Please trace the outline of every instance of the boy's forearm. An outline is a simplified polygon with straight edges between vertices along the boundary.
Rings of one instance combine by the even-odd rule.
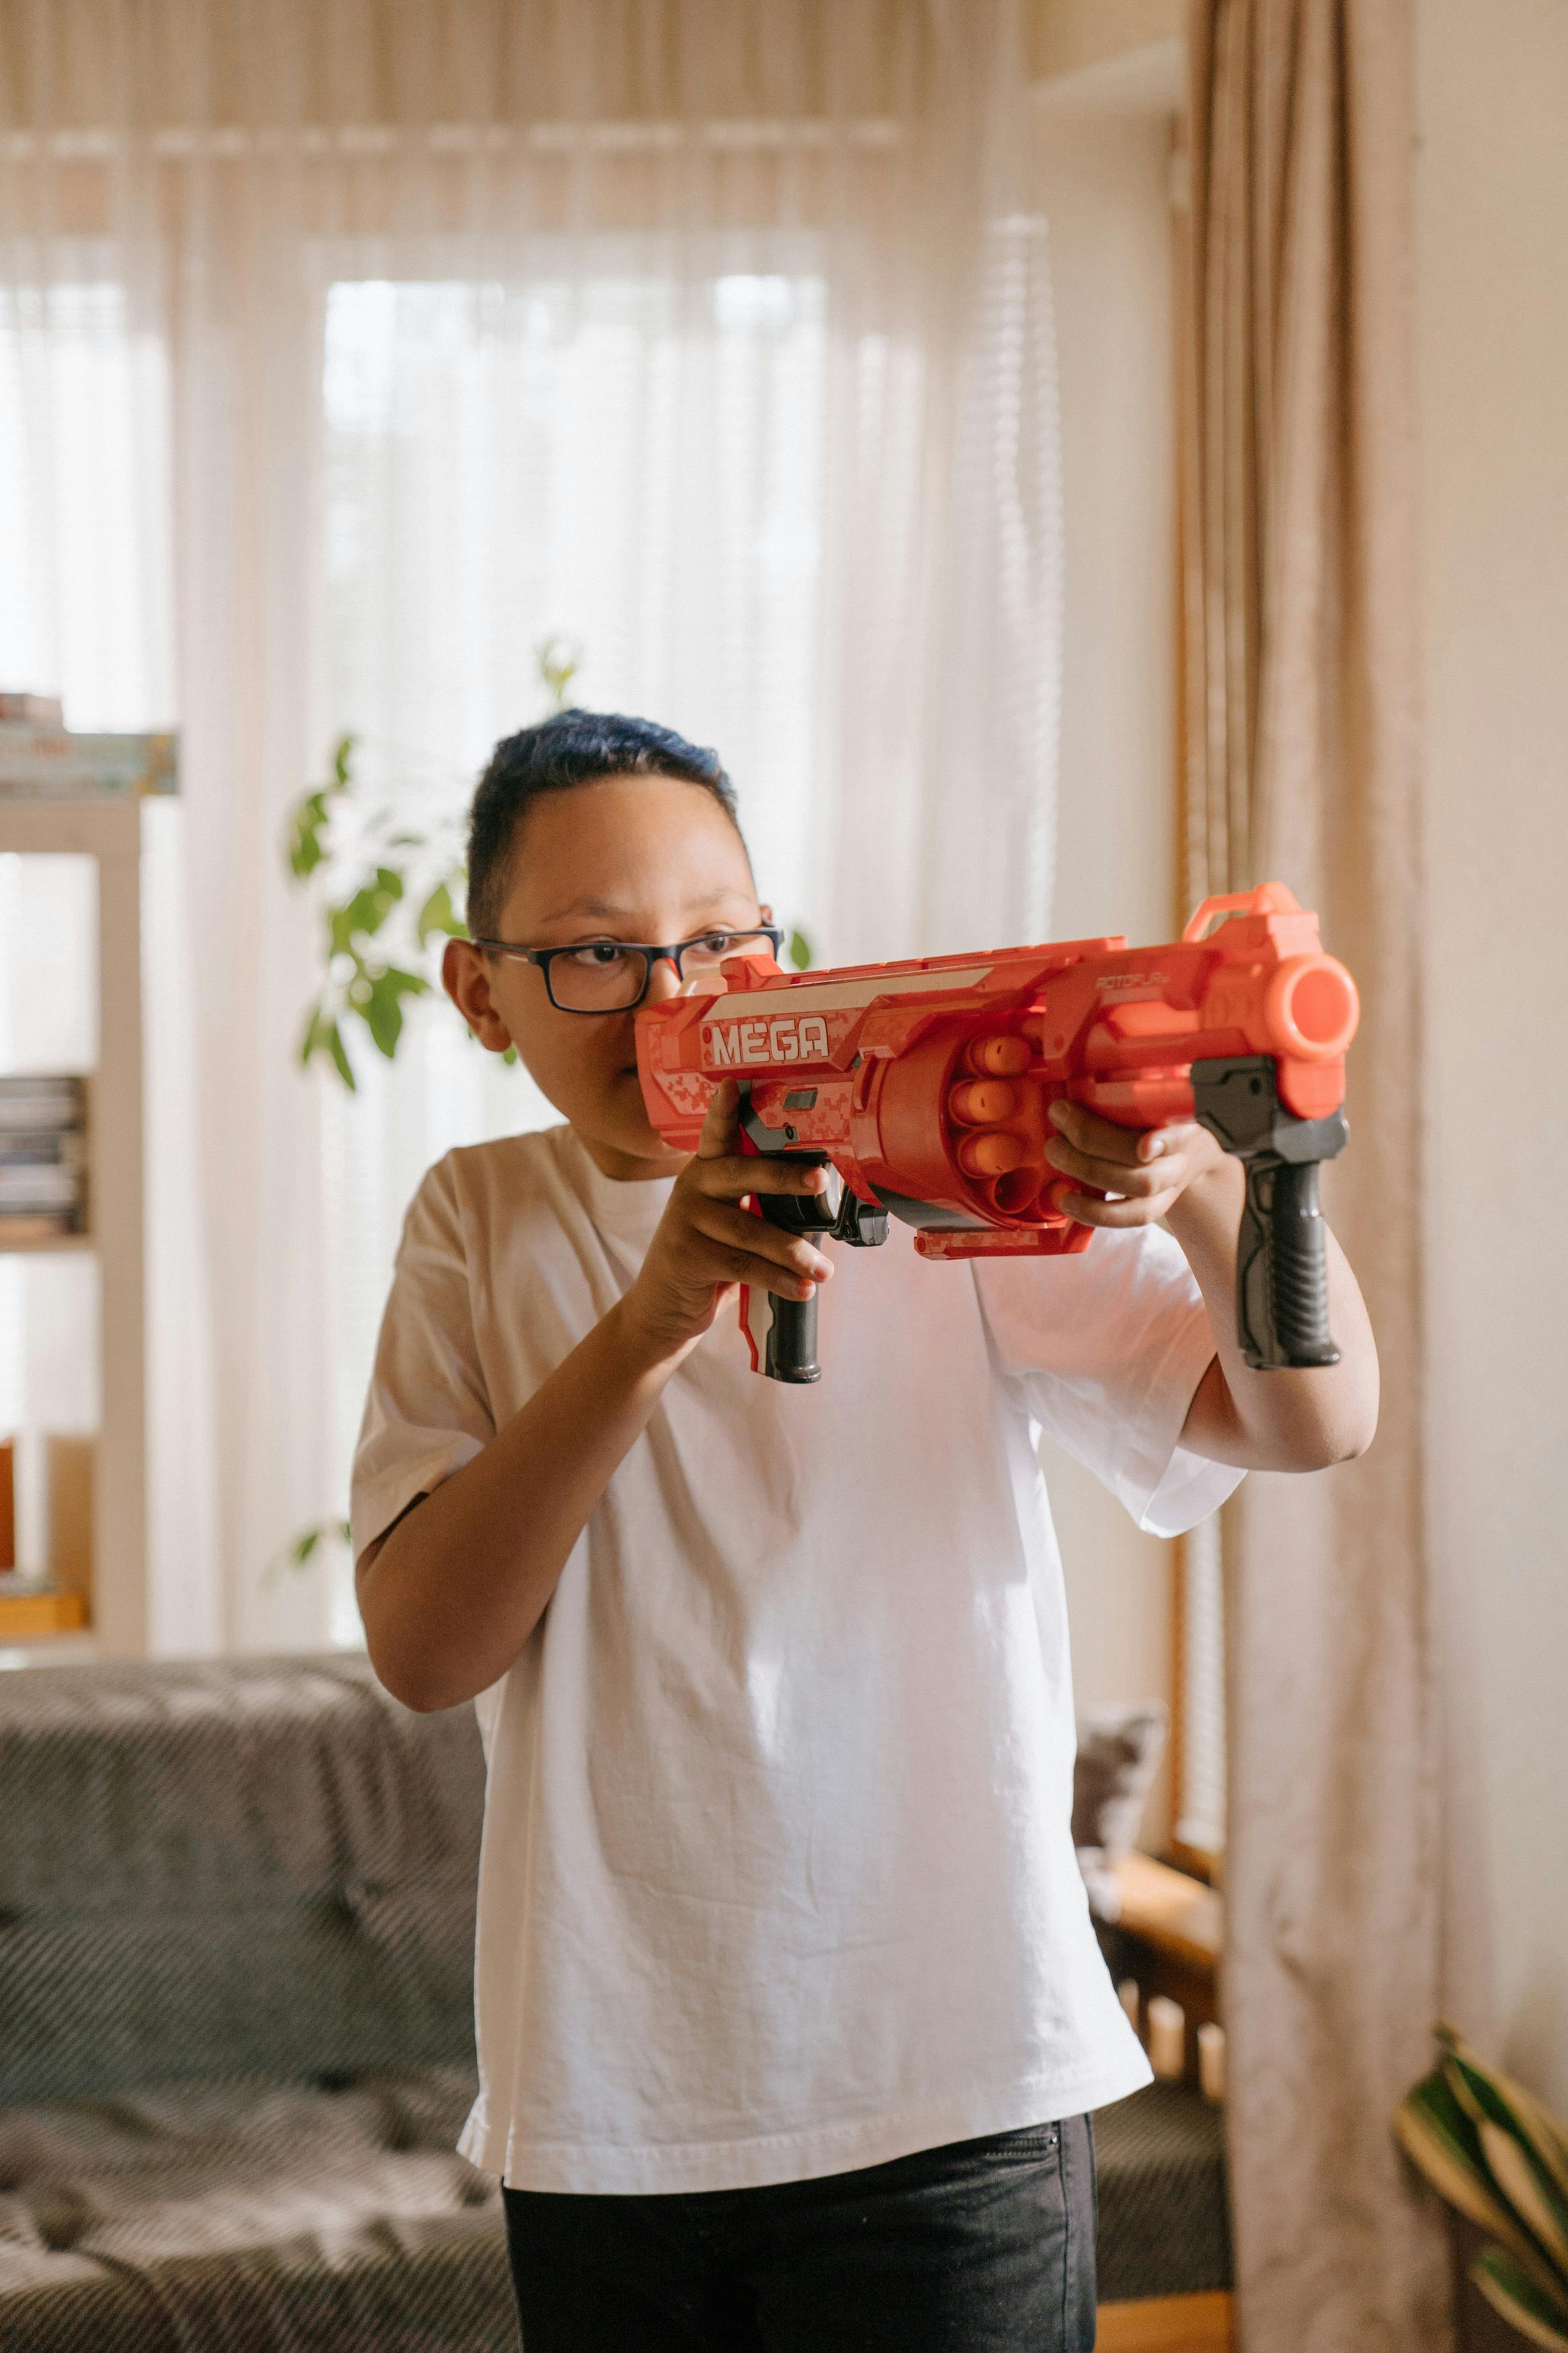
[[[1342,1356],[1334,1366],[1260,1371],[1247,1368],[1237,1338],[1236,1271],[1237,1240],[1245,1195],[1245,1176],[1239,1162],[1228,1158],[1189,1187],[1169,1211],[1165,1222],[1182,1248],[1203,1291],[1217,1353],[1194,1398],[1183,1434],[1183,1444],[1213,1459],[1250,1469],[1302,1470],[1321,1468],[1363,1452],[1375,1430],[1379,1398],[1376,1350],[1359,1285],[1332,1233],[1326,1234],[1331,1327]]]
[[[666,1382],[686,1350],[662,1351],[617,1308],[612,1309],[472,1461],[431,1493],[368,1555],[358,1574],[360,1601],[371,1659],[385,1687],[412,1708],[430,1711],[460,1704],[491,1685],[510,1666],[540,1620],[572,1550],[615,1471],[645,1427]]]

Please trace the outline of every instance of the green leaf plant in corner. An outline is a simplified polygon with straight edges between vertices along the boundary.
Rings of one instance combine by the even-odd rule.
[[[346,733],[334,743],[327,780],[305,792],[289,811],[286,846],[288,871],[315,900],[321,921],[321,976],[317,994],[307,1009],[298,1047],[300,1064],[329,1069],[350,1092],[357,1090],[352,1042],[361,1034],[389,1061],[395,1059],[405,1030],[406,1008],[433,992],[445,941],[467,936],[462,909],[466,894],[463,828],[471,781],[455,775],[436,793],[427,785],[418,797],[422,822],[407,821],[408,787],[390,786],[384,797],[370,798],[354,771],[362,744]],[[534,667],[551,712],[564,708],[582,658],[577,646],[553,634],[534,648]]]
[[[452,820],[447,818],[424,829],[410,828],[390,806],[364,807],[354,779],[355,738],[344,733],[334,745],[328,781],[303,795],[290,813],[286,858],[292,878],[313,892],[320,915],[322,965],[321,986],[305,1016],[298,1053],[303,1066],[320,1061],[353,1092],[357,1082],[348,1039],[356,1023],[384,1058],[394,1059],[404,1030],[406,1004],[433,992],[432,974],[411,968],[419,960],[429,964],[432,935],[464,936],[452,893],[461,896],[463,874]],[[420,907],[411,927],[407,917],[415,897]]]
[[[1394,2131],[1405,2152],[1444,2200],[1480,2229],[1488,2242],[1471,2268],[1471,2278],[1494,2308],[1531,2344],[1568,2353],[1568,2132],[1524,2089],[1484,2063],[1449,2026],[1437,2027],[1438,2066],[1409,2093],[1395,2117]]]

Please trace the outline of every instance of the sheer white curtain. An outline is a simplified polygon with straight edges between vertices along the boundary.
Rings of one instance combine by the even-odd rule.
[[[419,1169],[448,1144],[545,1115],[526,1082],[470,1049],[437,1006],[423,1010],[394,1069],[365,1054],[355,1100],[294,1060],[316,942],[279,859],[285,811],[343,728],[361,737],[363,776],[422,809],[461,803],[493,739],[539,712],[532,647],[552,631],[581,642],[580,700],[644,711],[721,748],[736,779],[763,891],[831,957],[902,954],[1043,933],[1048,922],[1059,594],[1054,389],[1045,233],[1019,199],[1023,92],[1016,0],[506,0],[453,9],[435,0],[33,0],[0,59],[4,286],[36,333],[7,411],[40,519],[26,594],[58,617],[27,645],[38,687],[65,682],[77,724],[98,712],[91,665],[62,651],[89,606],[129,646],[128,606],[168,615],[174,687],[141,655],[138,718],[176,717],[184,734],[183,868],[156,884],[166,1038],[152,1124],[170,1175],[154,1187],[160,1226],[154,1621],[161,1644],[300,1642],[347,1631],[343,1579],[272,1567],[292,1530],[334,1513],[397,1219]],[[155,352],[163,389],[132,401],[142,590],[109,595],[65,556],[38,484],[60,354],[50,307],[88,281],[116,290],[129,347]]]

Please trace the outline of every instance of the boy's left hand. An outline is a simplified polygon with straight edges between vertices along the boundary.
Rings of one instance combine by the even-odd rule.
[[[1120,1126],[1068,1101],[1052,1103],[1049,1116],[1057,1133],[1046,1149],[1047,1161],[1068,1179],[1095,1191],[1069,1193],[1060,1203],[1069,1215],[1087,1226],[1126,1229],[1152,1224],[1165,1217],[1184,1193],[1199,1179],[1219,1172],[1224,1184],[1227,1159],[1216,1139],[1194,1120],[1142,1131]]]

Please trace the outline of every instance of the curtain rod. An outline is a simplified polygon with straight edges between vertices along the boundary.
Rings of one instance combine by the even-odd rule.
[[[583,146],[604,152],[669,151],[693,141],[706,147],[736,150],[824,149],[840,142],[866,149],[887,149],[900,142],[906,128],[893,117],[868,117],[836,121],[826,118],[579,122],[549,121],[527,125],[433,124],[421,128],[384,125],[167,127],[149,132],[100,127],[0,132],[0,154],[11,161],[111,161],[128,147],[142,146],[158,159],[242,160],[254,155],[383,156],[410,148],[439,154],[504,153],[516,147],[553,153]]]

